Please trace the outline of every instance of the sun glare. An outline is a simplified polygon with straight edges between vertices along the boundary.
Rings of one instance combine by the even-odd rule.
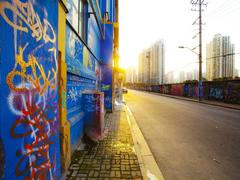
[[[133,60],[124,59],[120,59],[120,67],[126,69],[130,67],[138,68],[137,67],[137,62]]]

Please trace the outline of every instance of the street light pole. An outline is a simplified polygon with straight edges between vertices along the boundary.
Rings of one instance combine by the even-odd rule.
[[[202,90],[202,50],[201,50],[202,48],[202,44],[200,43],[201,45],[199,45],[199,53],[197,53],[191,49],[187,47],[183,46],[179,46],[178,48],[187,49],[194,53],[194,54],[198,55],[199,59],[199,76],[198,91],[198,100],[200,101],[202,100],[201,96],[202,92],[201,94]],[[202,38],[200,38],[200,42],[201,42]]]
[[[202,0],[200,0],[199,3],[199,76],[198,91],[198,100],[201,101],[202,99],[201,94],[202,96]]]

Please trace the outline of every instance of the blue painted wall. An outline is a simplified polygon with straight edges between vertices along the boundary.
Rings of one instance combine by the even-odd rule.
[[[28,1],[24,0],[12,1],[6,1],[0,0],[0,25],[1,29],[0,36],[0,69],[1,75],[0,86],[1,90],[0,97],[0,136],[2,145],[0,157],[5,159],[4,169],[4,174],[3,179],[60,179],[60,164],[59,131],[57,80],[58,67],[57,54],[58,50],[57,46],[58,24],[58,0],[44,1],[40,0]],[[13,3],[18,1],[18,5]]]
[[[84,115],[83,106],[82,93],[87,90],[98,90],[101,78],[100,73],[101,71],[99,62],[97,61],[95,57],[83,43],[73,30],[71,25],[67,25],[66,32],[66,52],[67,74],[67,119],[70,123],[71,127],[70,131],[71,147],[71,153],[75,150],[79,144],[82,136],[83,136],[84,122]],[[97,52],[96,48],[94,52]],[[96,37],[93,35],[94,39]]]
[[[96,81],[94,80],[87,79],[83,77],[78,76],[68,73],[67,76],[67,118],[71,125],[70,137],[71,141],[71,151],[74,151],[77,147],[83,134],[84,122],[84,114],[82,98],[82,92],[86,90],[95,90],[96,88]]]
[[[113,75],[112,69],[113,43],[113,26],[112,24],[108,24],[106,25],[105,26],[105,39],[101,41],[101,58],[103,62],[104,65],[102,67],[102,91],[104,92],[104,96],[105,100],[104,99],[105,104],[104,104],[106,109],[110,111],[112,111],[113,106],[112,97],[112,86],[113,88],[112,81],[112,73]]]
[[[110,24],[102,24],[103,20],[100,18],[102,12],[106,11],[106,5],[105,1],[100,1],[100,8],[102,8],[100,12],[98,10],[98,6],[96,1],[88,1],[86,13],[91,12],[95,12],[95,15],[91,14],[85,14],[86,20],[85,18],[86,30],[87,30],[86,39],[80,35],[74,21],[74,7],[72,0],[67,0],[67,6],[69,11],[66,28],[66,52],[67,74],[67,118],[71,125],[71,151],[74,151],[80,142],[83,132],[85,121],[84,117],[85,113],[83,107],[84,101],[82,97],[82,92],[89,90],[99,90],[104,92],[105,98],[105,105],[106,109],[112,109],[112,62],[113,40],[113,26]],[[110,3],[108,12],[113,13],[113,9],[114,3]],[[111,15],[111,20],[113,20],[113,15]]]

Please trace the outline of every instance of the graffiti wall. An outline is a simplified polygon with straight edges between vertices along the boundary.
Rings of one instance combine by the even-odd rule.
[[[186,83],[185,85],[184,83],[183,90],[183,96],[187,97],[191,97],[196,98],[198,97],[198,84],[196,83]]]
[[[225,102],[231,103],[235,103],[240,104],[240,83],[238,82],[229,82],[227,85],[225,92]]]
[[[84,91],[94,90],[98,90],[101,82],[101,71],[99,63],[95,57],[83,43],[75,33],[70,26],[67,25],[66,32],[66,53],[67,75],[67,93],[66,97],[67,103],[67,119],[70,123],[70,130],[71,152],[72,152],[76,149],[80,142],[81,137],[83,136],[84,130],[84,113],[82,95]]]
[[[70,127],[71,129],[70,134],[71,148],[71,152],[72,152],[76,149],[80,142],[80,140],[83,134],[84,126],[84,112],[85,114],[83,107],[82,93],[87,90],[96,90],[96,87],[95,80],[91,80],[71,74],[68,73],[67,78],[67,119],[70,123]]]
[[[58,70],[57,55],[58,13],[58,0],[47,1],[35,0],[12,0],[6,1],[0,0],[0,25],[1,29],[0,38],[0,46],[1,52],[0,56],[1,88],[1,109],[5,110],[0,112],[1,128],[1,134],[5,161],[4,170],[4,179],[60,179],[59,124],[58,111],[57,74]]]
[[[228,103],[240,104],[240,80],[229,80],[227,81],[211,81],[203,82],[202,93],[203,100],[204,99],[209,100],[220,101]],[[178,96],[182,96],[192,98],[198,98],[198,83],[181,83],[177,84],[155,85],[151,86],[151,91],[156,92]],[[141,84],[137,84],[131,85],[131,84],[127,87],[134,89],[148,91],[149,89],[147,85]]]
[[[107,25],[105,25],[105,39],[101,41],[101,58],[103,62],[104,65],[102,67],[102,91],[104,92],[105,102],[104,106],[108,111],[112,111],[113,109],[113,105],[112,86],[113,88],[112,81],[113,77],[112,66],[113,40],[113,25],[109,24]]]
[[[102,84],[101,91],[104,92],[104,105],[106,109],[106,110],[111,111],[112,111],[113,106],[112,93],[112,69],[111,67],[107,65],[103,65],[102,68]]]
[[[90,16],[88,20],[88,38],[87,42],[89,47],[96,57],[97,59],[101,59],[100,45],[101,39],[101,35],[98,28],[97,23],[94,16]],[[91,8],[91,6],[89,6],[89,12],[93,12]]]
[[[183,87],[182,86],[184,85],[180,84],[173,84],[171,87],[171,94],[174,95],[179,96],[183,96]]]

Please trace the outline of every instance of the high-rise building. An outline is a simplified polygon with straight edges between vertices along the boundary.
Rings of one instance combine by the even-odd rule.
[[[157,85],[158,84],[162,84],[164,83],[165,65],[165,48],[163,40],[160,40],[155,43],[149,48],[142,51],[139,56],[138,71],[138,82],[142,83],[153,84]]]
[[[128,67],[126,70],[126,82],[129,83],[136,83],[137,81],[137,77],[136,68],[134,67]]]
[[[179,81],[180,83],[185,81],[185,72],[184,71],[180,71],[179,74]]]
[[[169,84],[174,83],[174,75],[173,71],[168,72],[165,76],[165,83]]]
[[[207,45],[206,54],[207,52],[206,59],[206,68],[207,72],[206,77],[208,80],[212,80],[218,78],[229,77],[233,77],[234,75],[234,61],[235,57],[234,52],[235,52],[234,48],[234,44],[231,43],[230,38],[229,36],[223,36],[220,34],[216,34],[211,42],[210,41]]]
[[[151,64],[150,80],[152,84],[162,84],[164,83],[165,65],[165,49],[164,42],[163,40],[159,40],[151,46],[151,51],[152,57],[150,65]]]
[[[186,80],[193,80],[193,72],[189,71],[186,73],[187,78],[186,76]]]
[[[199,70],[198,69],[194,69],[193,72],[193,80],[199,80]]]
[[[239,77],[239,70],[235,68],[234,78],[235,77]]]
[[[139,54],[138,69],[138,82],[141,83],[149,84],[150,82],[150,65],[151,53],[150,49],[145,49]]]
[[[143,60],[144,54],[142,51],[139,55],[138,62],[138,75],[137,80],[138,78],[138,83],[142,83],[143,81]]]

